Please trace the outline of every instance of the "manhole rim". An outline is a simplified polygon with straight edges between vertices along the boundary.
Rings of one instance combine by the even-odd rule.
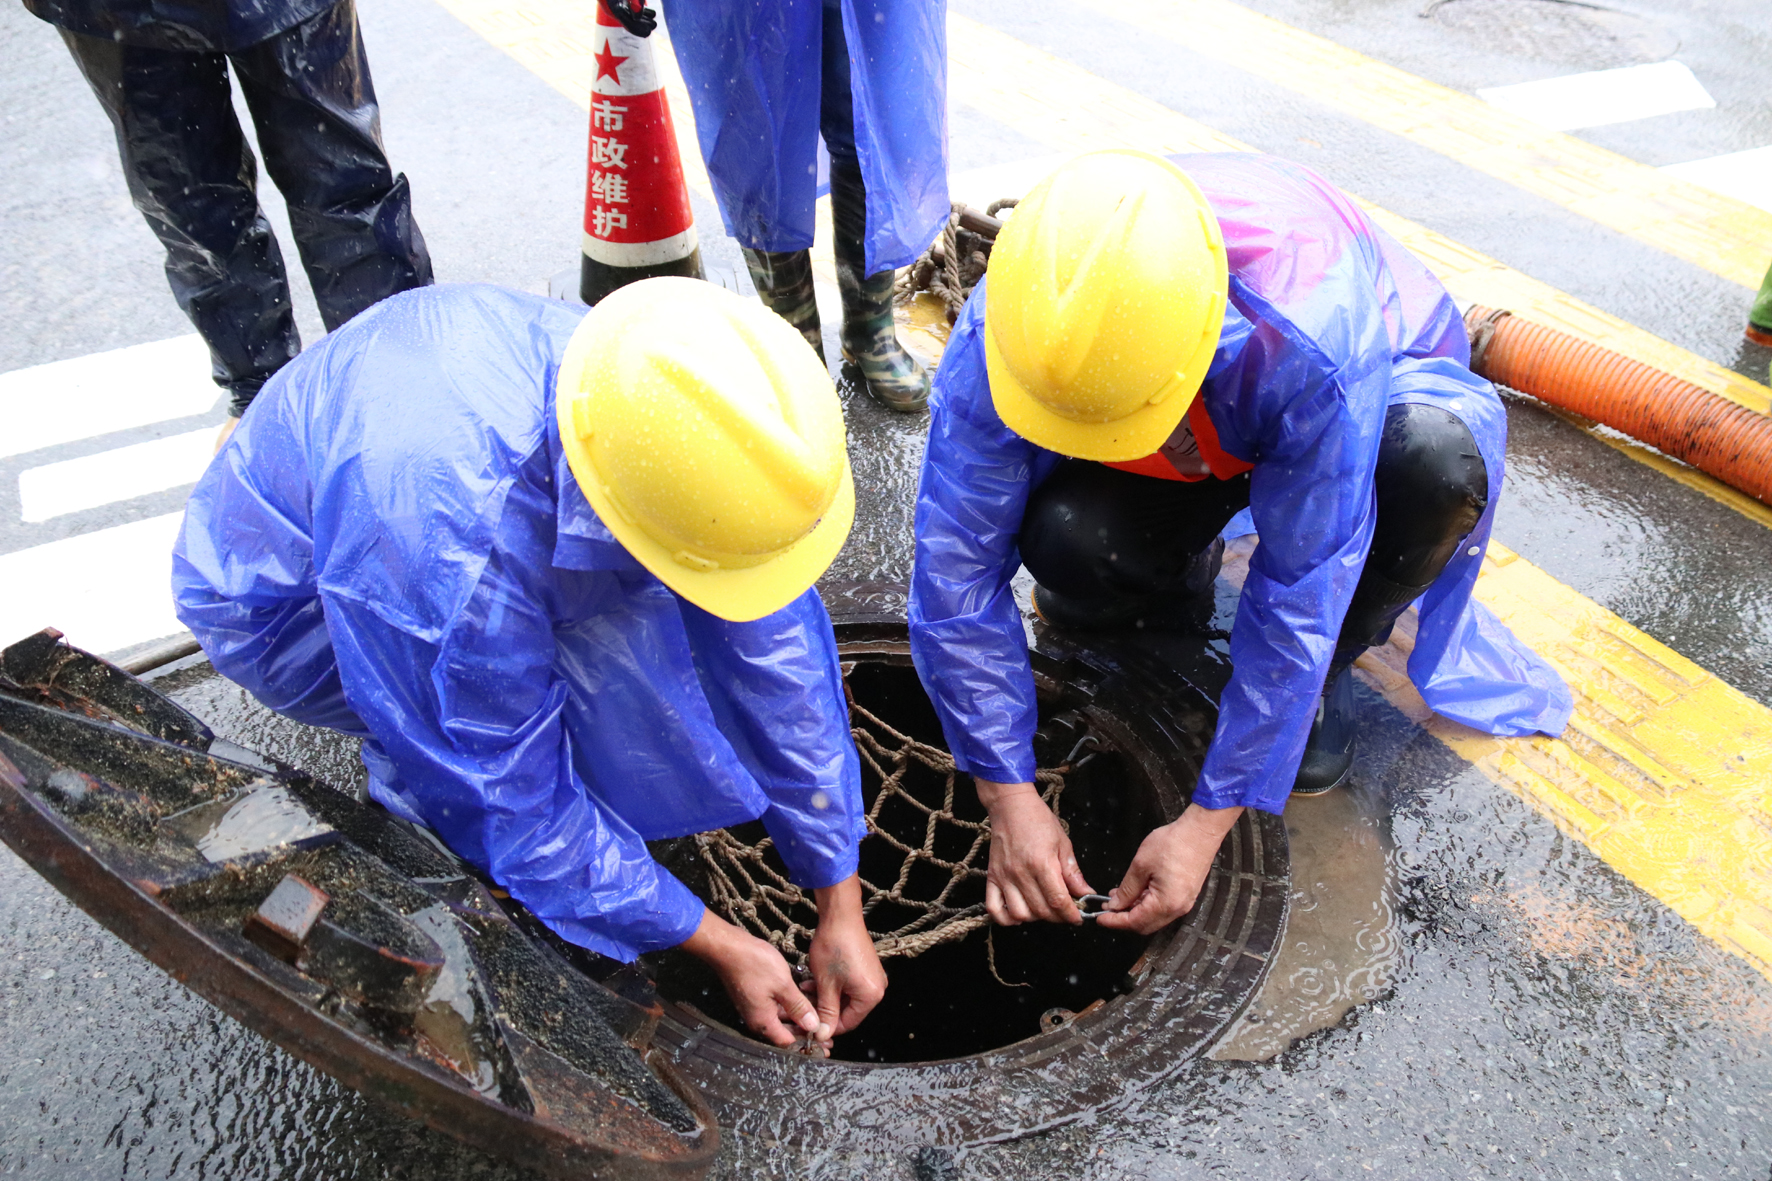
[[[1290,905],[1289,857],[1283,824],[1277,816],[1249,811],[1233,830],[1234,852],[1252,868],[1223,875],[1227,889],[1204,898],[1191,915],[1152,938],[1136,989],[1094,1004],[1063,1025],[977,1054],[909,1062],[879,1063],[811,1059],[762,1043],[704,1014],[692,1004],[660,997],[664,1012],[655,1041],[687,1081],[703,1090],[726,1128],[797,1147],[834,1147],[855,1141],[856,1125],[847,1124],[833,1136],[820,1124],[766,1129],[758,1125],[769,1104],[758,1087],[787,1084],[819,1090],[862,1089],[884,1078],[901,1091],[959,1099],[954,1118],[924,1132],[950,1144],[991,1142],[1058,1126],[1115,1104],[1172,1075],[1217,1043],[1261,988]],[[1061,678],[1084,672],[1095,674],[1093,690],[1073,705],[1148,754],[1126,751],[1171,819],[1188,796],[1139,726],[1116,710],[1155,712],[1161,688],[1140,692],[1131,680],[1036,650],[1031,653],[1036,680],[1062,691]],[[852,610],[831,594],[840,662],[866,658],[910,666],[908,631],[902,613],[851,598]],[[1198,929],[1227,904],[1246,939],[1232,944]],[[1065,1065],[1082,1068],[1074,1086],[1065,1087],[1045,1073]],[[1187,969],[1158,994],[1153,981],[1169,965]],[[1248,936],[1264,923],[1272,939],[1248,952]],[[1029,1121],[1004,1118],[1024,1106],[1044,1108]],[[986,1100],[968,1098],[975,1090],[992,1092]],[[1019,1092],[1005,1103],[1004,1089]],[[1115,1093],[1102,1095],[1104,1080]]]

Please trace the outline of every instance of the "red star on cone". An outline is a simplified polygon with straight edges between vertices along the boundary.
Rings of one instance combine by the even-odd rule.
[[[597,68],[596,80],[607,77],[620,86],[619,65],[629,59],[624,56],[615,55],[607,44],[594,55]]]

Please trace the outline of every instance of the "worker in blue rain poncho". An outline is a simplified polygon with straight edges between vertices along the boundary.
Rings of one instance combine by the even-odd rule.
[[[322,320],[329,331],[390,294],[432,282],[431,260],[413,217],[407,180],[392,171],[383,148],[379,111],[353,0],[23,0],[28,11],[55,25],[111,122],[130,196],[166,250],[165,271],[174,296],[210,349],[213,378],[230,395],[223,439],[268,378],[301,350],[282,253],[256,197],[257,162],[236,117],[229,81],[230,69],[251,113],[266,168],[287,201],[290,222]]]
[[[1033,789],[1034,686],[1011,579],[1023,564],[1034,577],[1033,607],[1052,626],[1081,629],[1189,627],[1208,613],[1226,525],[1246,507],[1258,534],[1230,640],[1231,675],[1197,787],[1183,815],[1147,836],[1099,922],[1148,934],[1189,910],[1223,838],[1245,807],[1280,812],[1290,794],[1329,791],[1348,775],[1355,737],[1352,662],[1418,600],[1421,619],[1408,671],[1428,704],[1441,714],[1493,734],[1560,733],[1571,698],[1557,673],[1471,598],[1504,478],[1505,412],[1493,388],[1470,372],[1463,324],[1450,298],[1421,262],[1369,222],[1348,197],[1304,168],[1254,153],[1158,157],[1116,150],[1077,157],[1037,186],[1012,214],[954,331],[937,380],[917,510],[911,629],[913,655],[959,766],[971,773],[994,822],[986,905],[997,922],[1082,921],[1072,897],[1092,892],[1058,823]]]
[[[904,413],[923,410],[930,389],[927,376],[897,339],[892,312],[894,269],[915,261],[947,219],[946,0],[666,0],[665,14],[692,103],[702,153],[729,233],[738,240],[763,301],[798,327],[821,358],[824,353],[811,267],[820,136],[828,152],[834,247],[843,312],[841,351],[856,366],[871,397]]]
[[[618,290],[592,310],[492,287],[429,288],[392,298],[329,337],[277,374],[194,490],[173,559],[176,608],[216,667],[278,713],[361,737],[372,797],[399,816],[432,829],[566,940],[618,960],[678,945],[714,966],[748,1024],[779,1045],[803,1031],[823,1040],[854,1026],[883,994],[885,978],[861,918],[857,855],[865,824],[832,628],[812,583],[840,549],[855,511],[841,415],[830,379],[788,324],[756,304],[694,279],[655,278]],[[767,826],[796,883],[814,893],[821,916],[809,958],[815,1009],[775,948],[716,917],[648,853],[645,842],[757,819]]]

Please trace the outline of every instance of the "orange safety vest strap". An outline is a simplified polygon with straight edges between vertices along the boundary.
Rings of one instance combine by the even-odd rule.
[[[1216,429],[1201,399],[1197,396],[1187,415],[1201,456],[1213,477],[1220,479],[1229,479],[1251,470],[1254,465],[1225,452],[1220,445]],[[1144,476],[1162,479],[1193,482],[1205,479],[1205,475],[1191,475],[1178,472],[1160,450],[1135,460],[1105,463],[1106,466]]]

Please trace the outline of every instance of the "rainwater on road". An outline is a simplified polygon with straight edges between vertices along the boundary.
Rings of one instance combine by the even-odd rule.
[[[1360,749],[1351,788],[1290,806],[1294,915],[1265,989],[1213,1056],[1089,1119],[1015,1142],[959,1149],[950,1164],[964,1178],[1753,1178],[1772,1176],[1772,986],[1362,686]],[[137,957],[7,852],[0,857],[0,1174],[48,1178],[503,1179],[519,1173],[361,1098],[258,1038]],[[1694,267],[1213,58],[1158,43],[1099,11],[1046,0],[954,0],[953,10],[1251,143],[1312,165],[1348,188],[1691,350],[1765,380],[1768,353],[1739,343],[1748,292]],[[1559,579],[1761,701],[1772,704],[1772,608],[1764,588],[1772,537],[1764,527],[1648,469],[1523,398],[1510,398],[1510,467],[1496,538]],[[444,280],[494,281],[535,290],[574,259],[583,173],[584,113],[430,0],[364,0],[360,7],[394,165],[412,177],[416,210]],[[53,32],[15,6],[0,10],[0,203],[11,231],[0,244],[0,372],[188,333],[163,284],[154,242],[127,202],[107,126]],[[1656,167],[1772,145],[1772,30],[1755,0],[1621,2],[1600,26],[1545,0],[1253,0],[1257,10],[1463,92],[1648,60],[1677,59],[1692,67],[1717,105],[1580,132],[1587,140]],[[904,578],[922,427],[844,389],[861,512],[832,580]],[[189,484],[32,525],[19,520],[20,472],[214,422],[215,413],[0,458],[0,555],[178,510]],[[276,719],[195,662],[158,679],[225,736],[344,784],[361,777],[350,743]],[[720,1177],[912,1178],[917,1143],[818,1156],[732,1139],[717,1168]],[[1047,154],[980,112],[957,105],[951,156],[955,172]],[[712,265],[738,264],[711,205],[696,201]],[[321,331],[303,289],[297,305],[309,341]]]

